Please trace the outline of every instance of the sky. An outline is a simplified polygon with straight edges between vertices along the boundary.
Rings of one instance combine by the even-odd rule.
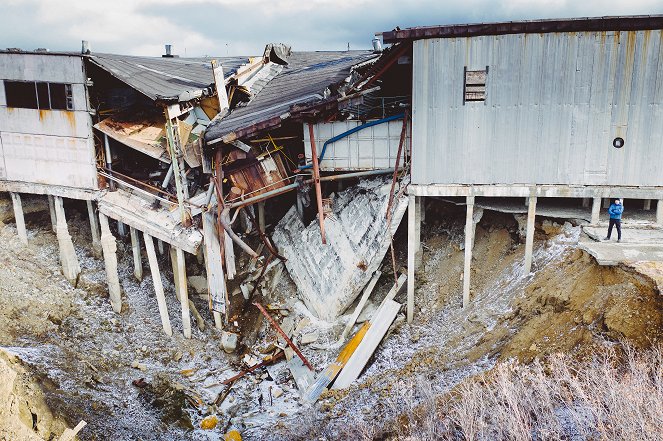
[[[294,50],[346,50],[349,43],[350,49],[369,49],[376,32],[416,26],[534,19],[618,15],[663,14],[663,0],[389,0],[70,0],[0,0],[0,48],[20,48],[26,50],[45,48],[54,51],[79,51],[83,40],[89,40],[92,51],[135,55],[158,56],[164,53],[164,43],[173,44],[173,53],[183,56],[213,56],[260,55],[266,43],[288,43]]]

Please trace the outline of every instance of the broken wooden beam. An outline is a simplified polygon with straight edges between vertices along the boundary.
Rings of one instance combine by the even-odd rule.
[[[326,245],[326,241],[324,225],[324,216],[320,180],[320,174],[317,154],[314,137],[313,123],[308,123],[310,144],[311,146],[311,153],[313,165],[313,178],[316,194],[318,213],[318,217],[320,228],[322,243]]]
[[[381,271],[376,271],[365,289],[359,302],[353,313],[350,318],[341,336],[341,340],[344,340],[352,329],[372,292],[377,282],[381,275]]]
[[[149,263],[154,287],[163,329],[166,334],[170,336],[172,335],[172,329],[170,321],[161,277],[159,269],[158,262],[154,246],[153,238],[146,233],[143,233],[143,237],[145,244]]]
[[[401,307],[401,304],[389,299],[377,312],[376,316],[371,320],[371,324],[366,334],[336,379],[332,389],[341,389],[349,387],[359,376],[370,358],[384,337]]]
[[[253,305],[257,307],[270,323],[284,339],[288,345],[298,356],[302,360],[303,364],[309,368],[309,369],[314,370],[312,366],[292,341],[273,318],[269,314],[261,304],[257,302],[254,302]]]

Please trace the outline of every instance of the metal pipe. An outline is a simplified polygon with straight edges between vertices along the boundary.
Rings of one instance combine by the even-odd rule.
[[[219,218],[219,221],[223,227],[226,232],[230,235],[231,239],[253,258],[258,258],[258,254],[235,234],[231,227],[228,223],[226,219],[230,218],[229,217],[230,208],[225,206]]]
[[[297,188],[298,184],[294,183],[247,199],[246,199],[226,205],[230,208],[237,208],[253,204],[288,192]],[[375,176],[377,175],[393,173],[395,168],[389,168],[387,169],[382,169],[349,173],[337,175],[324,176],[320,178],[320,182],[326,182],[359,177]],[[304,183],[312,183],[313,179],[304,180]]]
[[[317,154],[314,137],[313,123],[308,123],[309,132],[313,165],[313,176],[316,195],[319,222],[322,244],[326,244],[324,225],[324,214],[322,202],[322,198],[320,180],[320,173]]]
[[[205,201],[204,206],[209,206],[211,200],[214,193],[214,180],[210,178],[210,183],[207,192]]]
[[[166,189],[169,183],[172,178],[174,170],[174,169],[172,162],[161,185],[162,189]]]

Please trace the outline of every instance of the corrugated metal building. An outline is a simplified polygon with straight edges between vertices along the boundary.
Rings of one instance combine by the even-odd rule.
[[[663,186],[663,176],[658,169],[663,160],[663,16],[647,16],[603,19],[554,20],[416,28],[385,33],[385,42],[413,40],[413,146],[412,183],[417,184],[537,184]]]
[[[41,193],[47,192],[47,186],[60,186],[92,191],[98,187],[95,163],[95,152],[89,108],[83,59],[80,54],[60,53],[17,52],[3,51],[0,55],[0,133],[0,181],[9,181],[17,183],[13,188],[4,188],[8,190]],[[37,184],[28,187],[24,184]]]

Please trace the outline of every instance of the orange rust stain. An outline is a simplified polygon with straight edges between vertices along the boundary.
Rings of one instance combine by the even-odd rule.
[[[647,52],[647,48],[649,44],[649,42],[651,38],[651,30],[644,30],[643,33],[642,55],[642,61],[645,62],[646,60]]]
[[[74,112],[70,111],[63,111],[63,113],[65,117],[68,121],[71,128],[75,131],[76,129],[76,123],[75,116]]]
[[[41,109],[39,111],[39,117],[40,121],[42,121],[49,115],[50,111],[49,110],[45,110]]]

